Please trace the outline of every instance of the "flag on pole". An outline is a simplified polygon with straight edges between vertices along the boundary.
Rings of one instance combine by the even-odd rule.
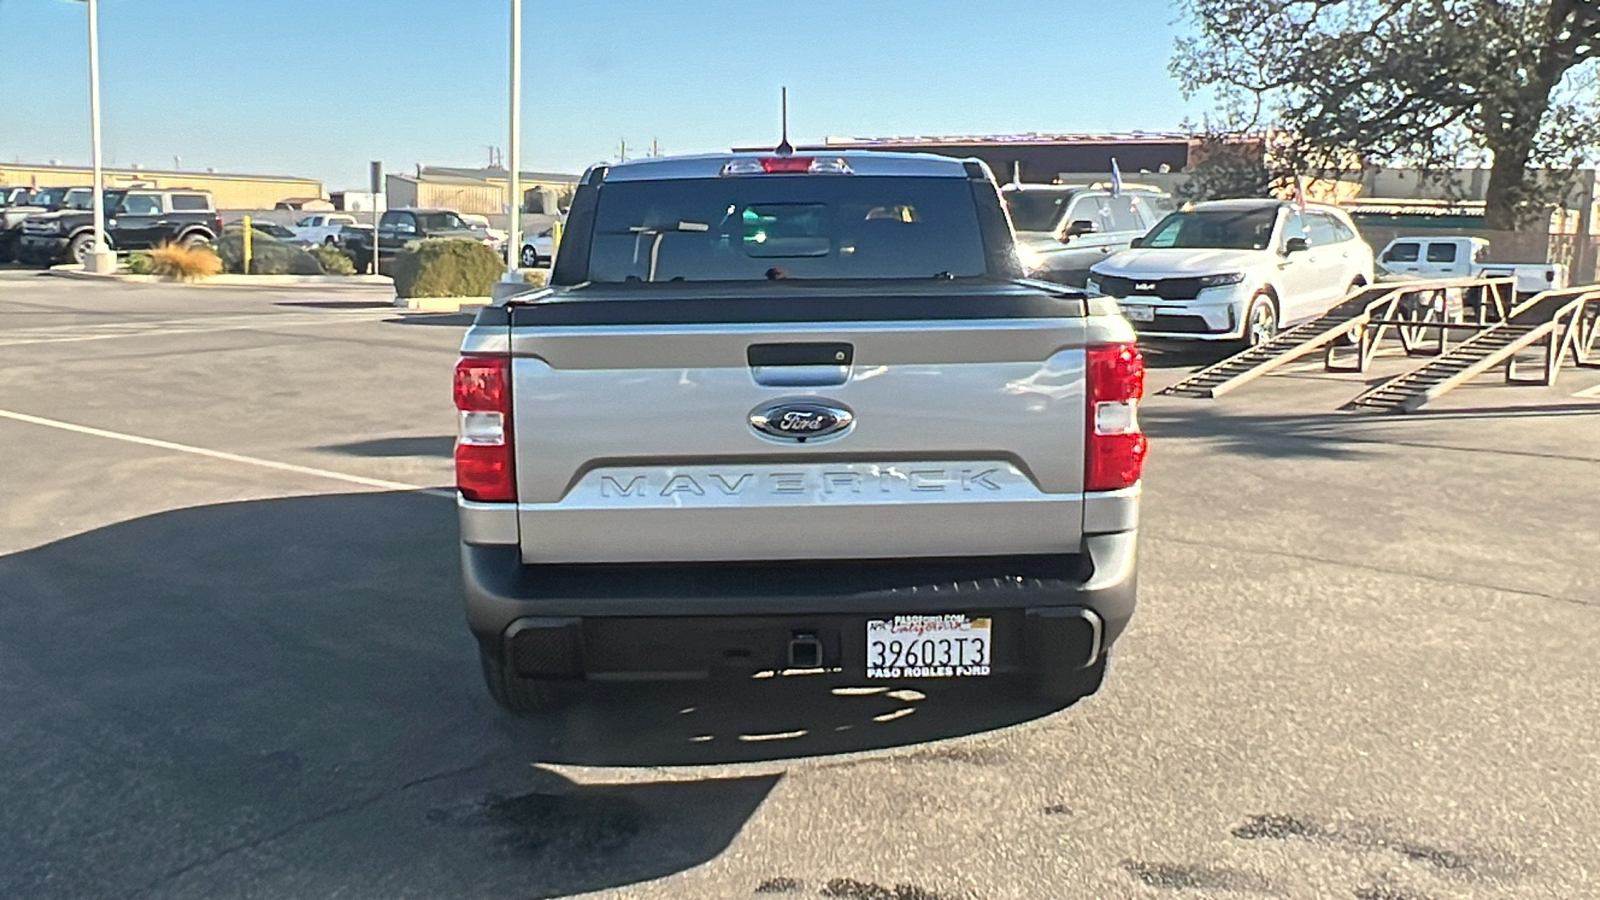
[[[1123,186],[1121,173],[1116,158],[1112,157],[1110,162],[1111,172],[1111,196],[1116,197],[1120,196]]]

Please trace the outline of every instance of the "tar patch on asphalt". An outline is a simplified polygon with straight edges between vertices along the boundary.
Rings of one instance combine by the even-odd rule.
[[[942,893],[911,884],[898,884],[891,887],[845,878],[836,878],[827,882],[820,892],[820,896],[845,900],[966,900],[952,895]]]
[[[1431,900],[1430,896],[1398,888],[1383,886],[1364,886],[1356,889],[1354,893],[1355,900]]]
[[[468,811],[431,810],[427,815],[430,822],[469,827],[491,827],[499,830],[499,840],[509,851],[526,855],[536,854],[555,844],[581,852],[608,855],[621,851],[640,834],[644,826],[644,814],[638,804],[623,798],[586,792],[582,797],[561,794],[531,793],[513,797],[490,795]]]
[[[1368,822],[1335,823],[1321,822],[1311,818],[1281,814],[1253,815],[1232,830],[1233,836],[1244,840],[1280,840],[1297,839],[1353,851],[1379,851],[1397,854],[1409,860],[1422,863],[1441,873],[1470,878],[1512,878],[1517,874],[1514,868],[1485,854],[1452,849],[1404,837],[1381,825]]]
[[[1194,864],[1148,862],[1129,859],[1122,863],[1123,869],[1134,878],[1149,886],[1170,889],[1205,890],[1221,890],[1252,893],[1273,893],[1273,888],[1265,878],[1257,874],[1222,866],[1210,866]]]

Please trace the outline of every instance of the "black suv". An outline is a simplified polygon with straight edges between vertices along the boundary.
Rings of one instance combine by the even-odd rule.
[[[395,254],[408,243],[426,238],[465,238],[489,243],[484,231],[472,228],[455,210],[405,208],[387,210],[379,220],[378,238],[380,270],[382,274],[390,274],[380,268],[390,264]],[[372,242],[370,230],[353,233],[347,228],[342,233],[345,249],[351,254],[358,272],[365,271],[372,261]]]
[[[24,187],[0,187],[0,262],[9,262],[14,258],[25,220],[30,216],[70,208],[89,209],[93,189],[86,187],[51,187],[36,189]]]
[[[106,238],[110,249],[120,251],[142,249],[170,243],[188,246],[213,243],[222,230],[221,217],[217,214],[210,194],[201,190],[136,188],[109,190],[105,194]],[[64,261],[84,263],[93,248],[93,214],[89,209],[75,207],[54,212],[31,215],[24,221],[16,255],[23,262],[46,265]]]

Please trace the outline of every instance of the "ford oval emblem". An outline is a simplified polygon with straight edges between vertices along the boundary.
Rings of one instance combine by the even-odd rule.
[[[839,405],[807,400],[792,400],[769,403],[754,410],[749,415],[750,424],[761,434],[779,439],[800,442],[840,435],[851,427],[855,417],[851,411]]]

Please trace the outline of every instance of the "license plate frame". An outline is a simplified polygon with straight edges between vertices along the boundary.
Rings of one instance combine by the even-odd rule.
[[[1155,308],[1149,305],[1135,304],[1121,306],[1122,313],[1131,322],[1149,323],[1154,322],[1156,313]]]
[[[933,679],[988,677],[992,671],[993,621],[991,617],[960,614],[928,614],[924,615],[900,615],[868,620],[865,627],[866,675],[869,680]]]

